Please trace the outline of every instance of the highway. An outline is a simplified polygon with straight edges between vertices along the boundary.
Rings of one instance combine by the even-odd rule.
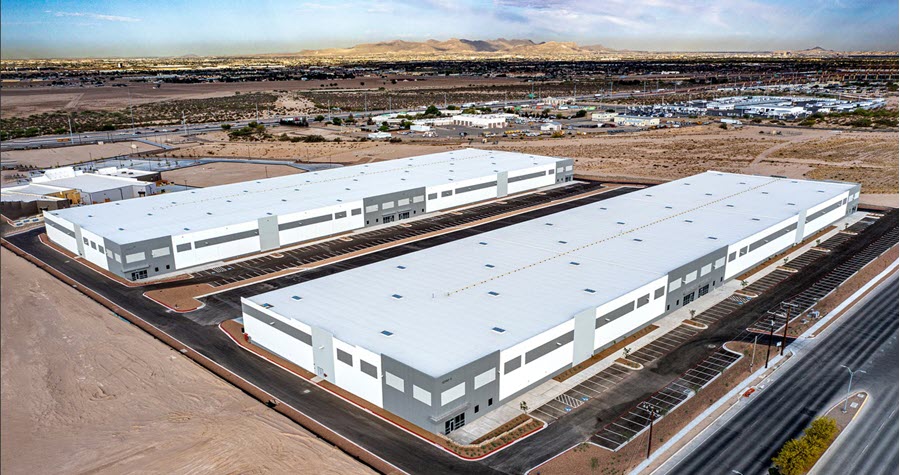
[[[897,356],[898,324],[900,320],[897,276],[894,275],[842,317],[838,325],[800,351],[796,360],[790,362],[772,376],[773,382],[756,396],[727,423],[696,447],[688,447],[689,455],[677,465],[660,469],[653,475],[710,474],[730,474],[736,472],[746,475],[766,474],[772,458],[787,439],[798,437],[813,419],[841,400],[847,392],[848,373],[841,365],[867,370],[868,374],[859,374],[854,379],[854,389],[868,389],[874,397],[854,425],[817,469],[819,474],[896,474],[898,458],[897,414],[896,409],[898,378]]]

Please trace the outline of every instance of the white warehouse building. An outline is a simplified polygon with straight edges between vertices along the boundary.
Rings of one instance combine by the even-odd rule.
[[[419,426],[438,433],[449,433],[672,312],[856,210],[860,185],[708,172],[594,203],[255,296],[242,299],[243,325],[252,343],[264,347],[348,391]]]
[[[44,212],[47,234],[53,242],[101,267],[127,279],[138,280],[204,266],[230,259],[378,225],[571,181],[573,174],[573,160],[508,152],[467,149],[402,159],[212,187],[84,207]]]

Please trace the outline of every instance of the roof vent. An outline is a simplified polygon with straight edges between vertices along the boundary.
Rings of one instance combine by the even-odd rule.
[[[596,291],[596,290],[588,288],[586,288],[585,287],[584,292],[592,294],[597,292]]]
[[[705,193],[706,196],[712,196],[712,193]]]
[[[391,332],[387,330],[382,330],[384,331],[379,332],[383,335],[387,337],[389,337],[393,335],[393,332]]]
[[[673,209],[672,206],[665,206],[666,209]]]
[[[293,300],[297,301],[302,300],[302,297],[295,295],[291,297]]]
[[[494,291],[489,291],[488,294],[492,296],[499,296],[500,294],[498,292]]]
[[[502,328],[498,327],[493,327],[492,330],[493,331],[500,334],[504,333],[506,330]]]
[[[559,240],[558,243],[563,244],[567,244],[567,241],[561,240]]]
[[[547,223],[544,224],[548,226],[553,226],[553,223],[551,223],[547,222]]]
[[[731,204],[727,204],[726,207],[734,208],[733,207],[735,206]]]
[[[485,264],[485,267],[490,268],[495,268],[495,265],[491,264]]]
[[[403,296],[398,294],[394,294],[391,296],[395,299],[399,299],[398,300],[403,298]]]
[[[607,208],[605,207],[601,207],[598,209],[603,210],[607,210]]]
[[[708,236],[708,239],[715,240],[719,239],[718,238],[713,236]]]
[[[264,308],[271,308],[274,306],[268,303],[263,303],[261,306]]]
[[[693,223],[693,221],[691,220],[686,220],[688,219],[684,220],[684,222],[689,223]]]
[[[406,267],[402,265],[398,265],[397,267],[396,265],[396,268],[401,270],[406,269]]]
[[[481,245],[486,245],[489,243],[482,241],[478,243]]]
[[[580,266],[581,265],[580,263],[575,261],[572,261],[568,264],[576,266]]]
[[[625,222],[618,221],[617,224],[622,225],[626,224],[625,223]]]
[[[760,221],[760,219],[758,218],[750,218],[754,221]]]
[[[642,242],[643,240],[639,238],[634,238],[633,241],[638,242]]]

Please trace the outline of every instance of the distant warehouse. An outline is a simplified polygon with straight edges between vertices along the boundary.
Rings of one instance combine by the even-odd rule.
[[[618,115],[613,118],[615,126],[626,126],[645,127],[658,126],[660,123],[660,119],[655,117],[636,116]]]
[[[129,279],[138,280],[371,226],[376,226],[450,208],[570,181],[573,175],[573,160],[513,153],[466,149],[403,159],[199,189],[133,200],[54,211],[44,213],[48,236],[55,243],[101,267]]]
[[[859,185],[708,172],[693,176],[255,296],[242,299],[243,324],[251,340],[340,387],[419,426],[438,433],[451,432],[639,330],[668,313],[691,304],[720,285],[856,210],[859,196]]]

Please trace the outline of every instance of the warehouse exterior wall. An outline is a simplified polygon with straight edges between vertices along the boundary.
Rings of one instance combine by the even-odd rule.
[[[660,278],[607,303],[595,308],[593,312],[592,355],[604,349],[619,340],[625,337],[636,328],[642,328],[665,313],[665,296],[666,278]],[[573,361],[574,365],[581,361]]]
[[[667,294],[664,310],[670,312],[678,309],[722,285],[726,277],[728,245],[670,271],[668,275]]]
[[[511,347],[500,351],[500,362],[499,391],[500,399],[504,400],[524,388],[543,381],[562,370],[571,366],[574,353],[574,337],[575,321],[572,319]]]
[[[112,243],[98,235],[88,241],[98,243],[104,241],[104,249],[114,249],[104,257],[85,250],[80,227],[76,225],[61,225],[48,232],[48,236],[55,242],[126,279],[139,280],[303,242],[310,241],[370,226],[375,226],[420,216],[424,214],[497,198],[571,180],[573,160],[566,159],[557,161],[557,167],[545,165],[508,172],[498,172],[469,180],[453,181],[437,186],[415,188],[372,196],[363,200],[337,204],[296,213],[266,216],[254,220],[201,231],[191,231],[191,223],[185,223],[184,233],[166,237],[171,256],[149,257],[151,251],[162,248],[163,244],[157,240],[126,243]],[[113,195],[86,197],[87,202],[99,202],[137,196],[138,187],[109,190]],[[143,252],[148,256],[142,260],[134,256]],[[68,236],[64,230],[72,231],[76,236]],[[210,213],[228,212],[213,209]],[[288,194],[284,200],[294,199]]]

